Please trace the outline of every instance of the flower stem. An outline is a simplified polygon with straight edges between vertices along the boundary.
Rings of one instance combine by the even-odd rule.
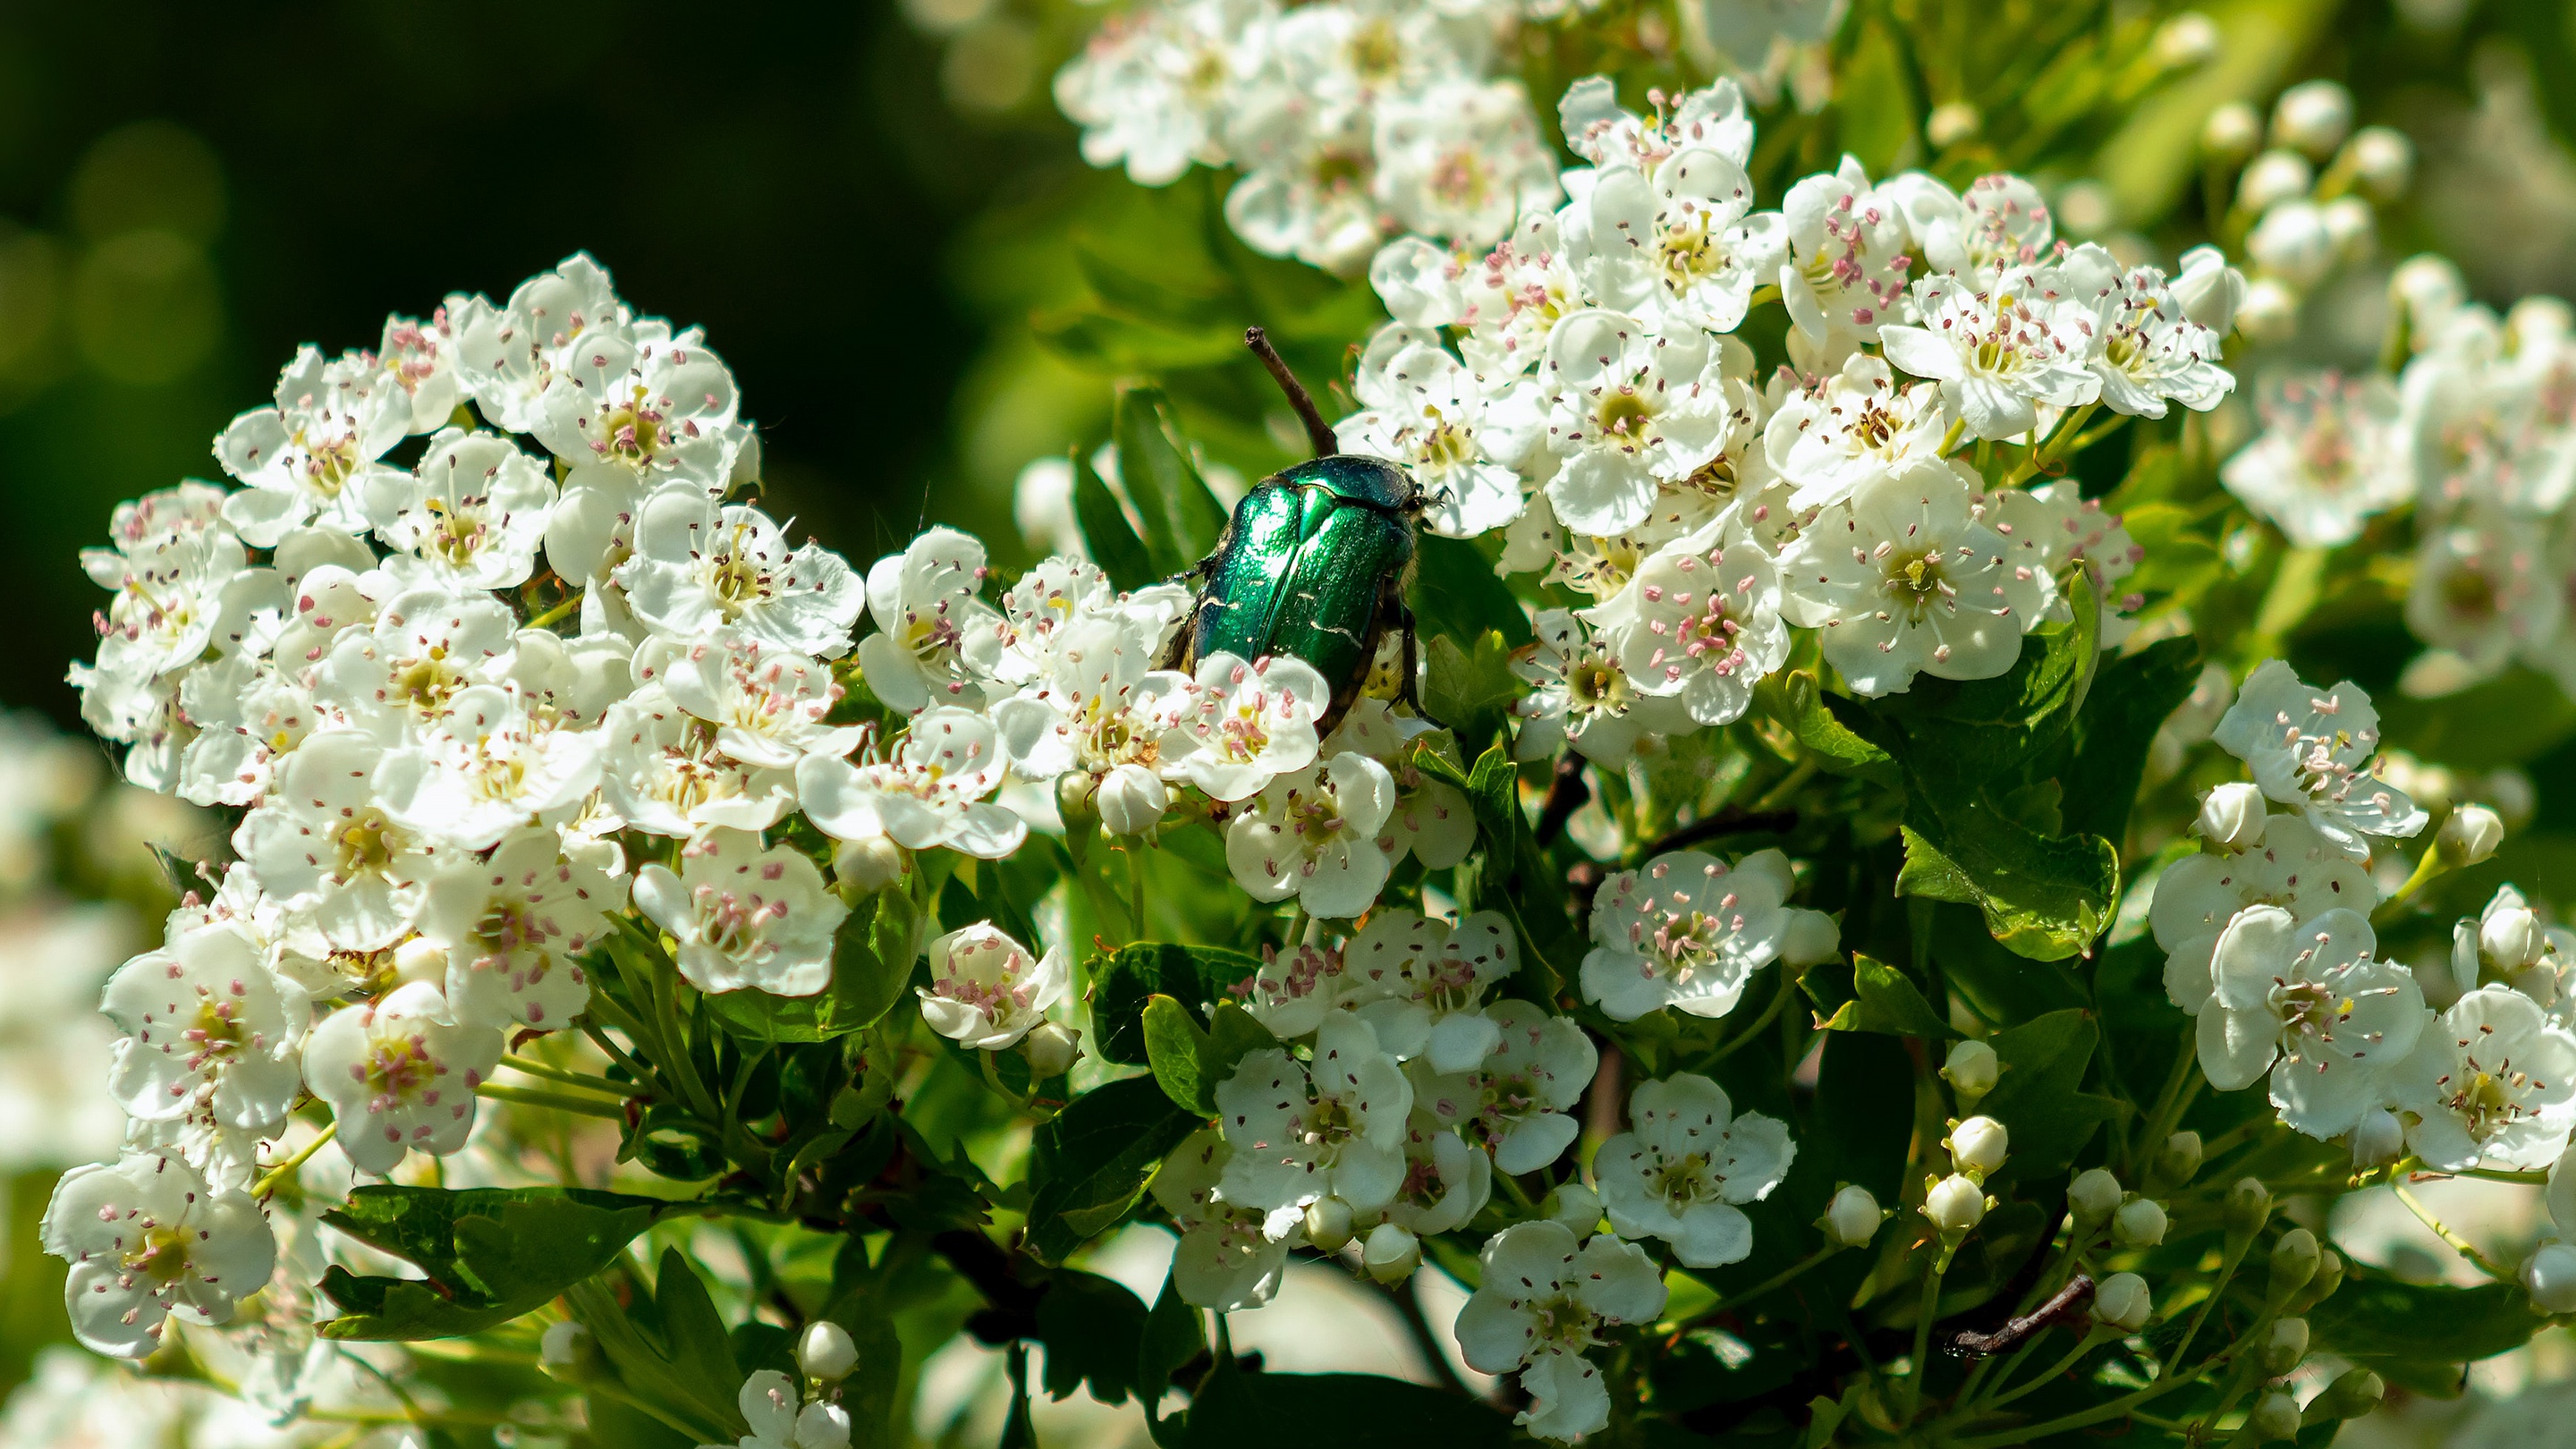
[[[478,1096],[513,1104],[547,1108],[614,1121],[624,1121],[624,1109],[609,1102],[563,1094],[511,1087],[486,1082],[475,1089]]]
[[[2078,1333],[2076,1344],[2043,1372],[2016,1387],[2002,1390],[1988,1399],[1982,1407],[1989,1409],[1997,1408],[2036,1390],[2070,1370],[2101,1341],[2090,1329]],[[1999,1390],[2006,1380],[1998,1378]]]
[[[586,590],[576,589],[568,597],[529,620],[524,627],[539,628],[550,626],[568,616],[580,606]]]
[[[1923,1382],[1928,1372],[1929,1336],[1937,1310],[1939,1289],[1951,1259],[1953,1246],[1945,1242],[1927,1273],[1914,1333],[1905,1390],[1904,1419],[1910,1423],[1920,1408]]]
[[[1694,1317],[1690,1322],[1693,1326],[1707,1321],[1722,1313],[1763,1297],[1822,1263],[1840,1251],[1841,1244],[1828,1243],[1803,1259],[1751,1288],[1722,1299]]]
[[[2397,1198],[2431,1231],[2476,1267],[2498,1281],[2513,1282],[2515,1275],[2493,1263],[2465,1238],[2447,1226],[2426,1207],[2403,1183],[2392,1180],[2390,1185]]]
[[[2439,847],[2427,847],[2404,883],[2371,912],[2374,927],[2383,927],[2401,917],[2409,901],[2430,881],[2447,872],[2448,866]]]
[[[2013,1449],[2059,1433],[2128,1414],[2134,1408],[2195,1381],[2222,1359],[2212,1359],[2184,1373],[2164,1376],[2145,1387],[2118,1398],[2081,1411],[1998,1434],[1946,1441],[1945,1449]]]
[[[501,1064],[523,1073],[557,1083],[630,1098],[648,1098],[652,1096],[650,1089],[631,1083],[619,1082],[603,1077],[556,1067],[514,1056],[503,1056]]]
[[[338,1123],[336,1119],[318,1132],[315,1138],[284,1161],[277,1164],[261,1177],[253,1187],[253,1197],[263,1200],[269,1198],[283,1182],[336,1136]]]

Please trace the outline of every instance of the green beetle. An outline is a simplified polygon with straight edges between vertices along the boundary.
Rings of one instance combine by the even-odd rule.
[[[1418,652],[1405,592],[1415,553],[1415,531],[1428,500],[1401,468],[1385,460],[1343,453],[1309,397],[1257,327],[1246,338],[1295,407],[1320,455],[1263,479],[1239,501],[1213,552],[1184,577],[1199,587],[1190,620],[1173,642],[1170,665],[1186,669],[1218,651],[1253,660],[1266,655],[1294,657],[1314,667],[1333,689],[1330,705],[1318,722],[1328,733],[1364,689],[1389,629],[1398,630],[1403,644],[1400,697],[1412,702]]]

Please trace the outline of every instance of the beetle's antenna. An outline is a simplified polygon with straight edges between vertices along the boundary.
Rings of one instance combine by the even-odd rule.
[[[1260,360],[1285,395],[1303,425],[1317,456],[1329,456],[1341,452],[1335,433],[1324,421],[1311,397],[1267,338],[1262,327],[1254,326],[1246,329],[1245,343]]]

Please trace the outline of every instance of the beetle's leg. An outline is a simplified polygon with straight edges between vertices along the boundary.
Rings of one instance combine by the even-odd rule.
[[[1401,635],[1402,652],[1401,677],[1398,699],[1411,706],[1416,715],[1425,716],[1418,692],[1418,637],[1415,617],[1403,598],[1400,582],[1390,580],[1385,608],[1389,610]]]

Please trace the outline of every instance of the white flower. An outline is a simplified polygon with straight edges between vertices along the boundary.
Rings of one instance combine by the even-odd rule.
[[[1879,335],[1887,361],[1913,375],[1940,380],[1944,397],[1964,422],[1966,435],[1982,439],[2008,439],[2032,432],[2040,425],[2039,404],[2068,407],[2095,400],[2104,384],[2091,368],[2103,342],[2089,299],[2066,296],[2064,276],[2052,269],[2015,266],[1990,282],[1976,283],[1945,273],[1915,282],[1912,296],[1923,325],[1885,327]]]
[[[451,713],[412,744],[386,753],[373,781],[386,815],[422,838],[444,846],[476,851],[487,849],[516,827],[534,820],[559,821],[589,796],[599,783],[602,736],[596,732],[541,728],[531,719],[525,700],[507,686],[479,685],[460,691],[451,701]]]
[[[1065,998],[1069,983],[1069,957],[1060,945],[1038,957],[988,922],[970,925],[936,937],[925,948],[932,985],[917,989],[924,1020],[938,1033],[971,1050],[998,1051],[1015,1045]]]
[[[474,1123],[477,1089],[505,1051],[502,1032],[490,1026],[455,1023],[438,985],[417,981],[400,986],[373,1004],[350,1005],[322,1021],[311,1033],[303,1056],[309,1089],[330,1106],[338,1123],[337,1146],[359,1171],[382,1175],[392,1172],[410,1150],[443,1157],[461,1150]]]
[[[1578,614],[1561,609],[1540,610],[1534,622],[1536,642],[1512,660],[1513,672],[1533,689],[1513,706],[1523,722],[1514,746],[1519,759],[1548,758],[1568,743],[1588,760],[1611,767],[1624,767],[1641,736],[1684,732],[1693,724],[1681,698],[1648,696],[1637,690],[1614,652],[1614,636],[1591,634]]]
[[[1236,813],[1227,828],[1226,856],[1234,878],[1256,901],[1279,901],[1295,895],[1310,914],[1327,919],[1354,918],[1366,911],[1386,884],[1393,864],[1377,839],[1396,807],[1396,784],[1386,768],[1363,754],[1346,751],[1318,764],[1273,779],[1257,798]]]
[[[732,374],[693,327],[674,336],[667,321],[640,319],[624,325],[593,327],[557,356],[553,378],[544,395],[544,416],[531,430],[555,455],[571,465],[621,468],[646,481],[684,480],[701,494],[726,486],[740,441],[735,425],[738,397]]]
[[[1904,301],[1910,259],[1904,249],[1908,239],[1905,219],[1892,201],[1872,190],[1865,169],[1847,154],[1836,172],[1810,176],[1793,185],[1781,203],[1789,254],[1777,268],[1782,301],[1798,330],[1811,345],[1830,350],[1836,338],[1874,340],[1882,338],[1882,326],[1896,318]],[[1890,360],[1922,376],[1937,376],[1906,364],[1890,347]]]
[[[1629,1103],[1631,1130],[1605,1140],[1595,1156],[1593,1168],[1605,1211],[1618,1233],[1627,1238],[1654,1237],[1670,1241],[1680,1262],[1692,1268],[1712,1268],[1743,1260],[1752,1251],[1752,1224],[1736,1204],[1766,1199],[1784,1178],[1796,1151],[1784,1123],[1759,1113],[1736,1115],[1724,1090],[1705,1076],[1684,1073],[1639,1084]]]
[[[1190,676],[1151,667],[1162,629],[1148,621],[1112,612],[1082,613],[1048,631],[1041,673],[991,709],[992,720],[1014,769],[1025,778],[1047,782],[1076,769],[1105,776],[1114,771],[1152,773],[1163,766],[1163,748],[1194,702]]]
[[[2350,381],[2330,372],[2280,379],[2266,386],[2258,407],[2265,431],[2221,467],[2220,482],[2251,510],[2273,522],[2299,547],[2332,547],[2358,538],[2365,520],[2410,498],[2416,487],[2399,392],[2382,376]]]
[[[2234,1091],[2271,1072],[2271,1098],[2288,1126],[2323,1140],[2350,1131],[2379,1100],[2382,1074],[2411,1051],[2428,1016],[2414,975],[2403,967],[2371,959],[2376,943],[2366,918],[2348,909],[2331,909],[2302,924],[2283,908],[2257,904],[2239,913],[2219,936],[2212,957],[2213,996],[2198,1016],[2198,1056],[2203,1072],[2217,1090]]]
[[[2207,412],[2234,389],[2235,377],[2222,365],[2223,335],[2189,318],[2157,267],[2140,267],[2121,272],[2107,254],[2089,244],[2067,260],[2066,275],[2080,299],[2088,300],[2102,344],[2090,363],[2099,381],[2101,402],[2115,413],[2162,418],[2169,398],[2194,411]]]
[[[238,654],[188,671],[180,683],[178,707],[200,730],[182,749],[174,793],[194,804],[249,806],[266,795],[275,765],[325,720],[311,694],[262,661]]]
[[[1274,257],[1291,257],[1335,274],[1356,271],[1373,255],[1382,238],[1374,197],[1376,164],[1371,113],[1363,103],[1307,94],[1285,84],[1271,84],[1241,99],[1227,127],[1227,145],[1246,173],[1225,196],[1224,214],[1239,237],[1255,251]],[[1310,7],[1308,14],[1334,10],[1339,7]]]
[[[1106,17],[1053,81],[1053,95],[1064,114],[1084,129],[1080,144],[1084,160],[1098,168],[1124,163],[1129,178],[1141,186],[1164,186],[1181,176],[1194,161],[1217,165],[1225,159],[1219,137],[1228,105],[1258,66],[1264,7],[1249,0],[1197,0],[1193,3],[1142,6]]]
[[[1533,412],[1525,403],[1511,409],[1495,405],[1483,385],[1430,332],[1392,324],[1371,337],[1352,386],[1365,410],[1336,424],[1335,433],[1345,451],[1389,459],[1406,468],[1431,503],[1426,518],[1434,532],[1450,537],[1471,537],[1509,524],[1523,512],[1525,497],[1517,465],[1534,443],[1525,426]]]
[[[2242,911],[2257,904],[2283,908],[2296,926],[2306,926],[2327,911],[2342,908],[2366,914],[2378,900],[2366,866],[2321,837],[2303,816],[2281,815],[2265,820],[2258,843],[2237,851],[2189,855],[2167,867],[2156,881],[2149,917],[2157,944],[2168,952],[2164,978],[2169,997],[2187,1014],[2199,1015],[2212,992],[2211,955],[2221,931]]]
[[[807,655],[763,643],[730,629],[719,629],[692,643],[661,671],[660,684],[675,704],[716,727],[715,748],[746,765],[788,770],[808,754],[841,757],[857,746],[866,731],[858,726],[832,727],[825,720],[844,692],[827,667]]]
[[[1789,506],[1799,512],[1843,501],[1866,481],[1939,456],[1951,421],[1939,383],[1911,381],[1898,385],[1886,360],[1870,353],[1854,353],[1833,376],[1784,400],[1764,426],[1764,450],[1771,467],[1795,486]]]
[[[503,437],[448,428],[431,439],[429,451],[414,472],[381,471],[370,476],[361,505],[379,536],[402,555],[387,566],[406,582],[443,584],[462,589],[509,589],[531,577],[556,498],[556,484],[540,464]]]
[[[193,666],[210,651],[260,653],[262,616],[283,615],[287,600],[286,583],[274,568],[249,568],[243,543],[226,528],[209,527],[158,540],[155,546],[119,552],[101,549],[85,550],[85,563],[93,579],[116,594],[96,621],[100,636],[97,663],[101,670],[142,678]]]
[[[203,1111],[225,1126],[260,1136],[278,1136],[302,1086],[300,1054],[311,1008],[304,990],[272,973],[249,937],[220,924],[173,931],[162,948],[129,959],[109,980],[100,1008],[124,1034],[115,1048],[108,1089],[129,1115],[159,1121]]]
[[[310,911],[315,926],[334,949],[364,952],[392,945],[411,927],[421,904],[420,879],[431,866],[430,842],[395,819],[378,797],[373,782],[383,750],[371,737],[353,730],[330,730],[312,736],[288,758],[273,796],[246,816],[233,837],[234,846],[268,892],[288,911]]]
[[[505,308],[496,308],[480,296],[451,304],[459,383],[472,394],[478,411],[497,426],[515,433],[534,433],[545,421],[545,394],[555,380],[556,364],[573,344],[592,334],[612,334],[627,323],[627,310],[615,295],[609,274],[585,253],[575,253],[550,272],[531,277],[514,290]]]
[[[909,713],[937,704],[979,704],[982,697],[975,679],[999,660],[992,656],[1001,638],[1001,617],[976,595],[985,572],[985,551],[978,539],[941,526],[921,534],[901,554],[882,557],[867,571],[865,601],[878,630],[858,643],[858,658],[871,690],[890,706]]]
[[[1316,761],[1320,742],[1315,722],[1330,703],[1331,692],[1315,668],[1293,657],[1267,657],[1250,663],[1220,650],[1198,661],[1190,707],[1163,751],[1163,774],[1193,784],[1214,799],[1231,803],[1257,795],[1279,777],[1308,769]]]
[[[393,471],[377,460],[409,432],[411,396],[354,355],[333,361],[307,345],[281,373],[273,405],[239,415],[214,442],[215,455],[227,473],[250,486],[224,499],[223,514],[247,543],[273,547],[288,530],[307,521],[345,533],[363,533],[368,527],[362,504],[374,474]]]
[[[2545,662],[2561,632],[2567,591],[2565,567],[2529,525],[2489,509],[2469,508],[2453,523],[2437,527],[2430,518],[2419,519],[2420,540],[2405,608],[2407,626],[2420,640],[2459,655],[2480,678],[2501,672],[2517,655]]]
[[[1404,1147],[1414,1088],[1365,1023],[1344,1012],[1327,1015],[1316,1035],[1311,1067],[1278,1048],[1251,1052],[1216,1090],[1220,1127],[1232,1154],[1224,1165],[1218,1191],[1229,1202],[1278,1214],[1328,1196],[1342,1199],[1358,1211],[1380,1211],[1392,1201],[1405,1176]]]
[[[1545,212],[1525,217],[1513,236],[1498,244],[1456,282],[1460,308],[1451,316],[1442,308],[1406,319],[1413,325],[1434,326],[1455,322],[1469,329],[1459,348],[1471,371],[1498,393],[1542,364],[1553,329],[1562,318],[1585,306],[1586,295],[1562,251],[1555,214]]]
[[[1778,213],[1751,213],[1753,187],[1740,159],[1710,145],[1683,146],[1647,166],[1607,163],[1589,177],[1589,186],[1560,214],[1559,225],[1569,263],[1594,298],[1663,329],[1732,332],[1744,319],[1754,290],[1775,280],[1787,250],[1786,224]]]
[[[1403,230],[1483,248],[1508,234],[1520,213],[1551,207],[1559,194],[1554,158],[1540,140],[1527,93],[1518,81],[1452,79],[1390,97],[1375,110],[1375,196]]]
[[[1610,1393],[1598,1369],[1582,1356],[1610,1325],[1650,1322],[1663,1311],[1668,1293],[1651,1259],[1638,1247],[1604,1234],[1578,1246],[1576,1235],[1561,1224],[1544,1220],[1514,1224],[1488,1240],[1482,1252],[1482,1284],[1459,1315],[1454,1334],[1469,1366],[1496,1376],[1517,1370],[1532,1404],[1514,1420],[1540,1437],[1567,1443],[1608,1426]]]
[[[850,910],[829,888],[811,859],[782,845],[763,850],[757,834],[718,828],[683,848],[679,874],[657,863],[642,866],[632,887],[635,904],[678,943],[677,962],[681,974],[702,991],[719,992],[750,988],[781,996],[812,996],[831,984],[833,936]]]
[[[1775,849],[1751,854],[1732,868],[1701,851],[1684,851],[1657,857],[1640,870],[1616,872],[1601,885],[1591,916],[1592,947],[1580,968],[1583,995],[1615,1020],[1629,1021],[1670,1005],[1695,1016],[1720,1017],[1734,1009],[1753,973],[1777,957],[1790,922],[1783,906],[1794,882],[1787,858]]]
[[[1977,517],[1967,485],[1952,464],[1928,461],[1863,484],[1846,503],[1818,518],[1780,557],[1788,621],[1821,630],[1823,651],[1855,692],[1869,697],[1904,691],[1919,671],[1950,679],[1990,678],[2008,671],[2019,657],[2022,636],[2048,602],[2049,586],[2043,577],[2016,575],[2004,540]]]
[[[813,825],[836,840],[853,841],[886,837],[911,850],[945,846],[988,860],[1010,855],[1026,838],[1027,824],[1007,808],[983,800],[1003,783],[1007,762],[992,721],[969,710],[944,705],[916,715],[891,760],[857,764],[830,755],[808,754],[795,771],[796,790]]]
[[[974,669],[1004,683],[1023,687],[1046,680],[1070,662],[1063,657],[1079,625],[1111,624],[1119,629],[1122,643],[1149,658],[1158,654],[1196,600],[1188,589],[1167,582],[1120,594],[1101,568],[1081,557],[1053,556],[1040,560],[1001,596],[1001,618],[991,625],[999,649],[976,640]],[[1115,472],[1113,458],[1103,472]]]
[[[1710,461],[1751,419],[1756,397],[1745,383],[1751,361],[1741,343],[1713,338],[1694,327],[1659,333],[1632,316],[1600,308],[1587,308],[1562,317],[1548,337],[1536,401],[1543,414],[1545,446],[1560,462],[1546,489],[1558,518],[1577,531],[1606,535],[1635,528],[1652,514],[1663,483],[1681,483]]]
[[[1498,1032],[1498,1044],[1474,1071],[1446,1077],[1428,1073],[1429,1062],[1416,1064],[1416,1096],[1439,1123],[1454,1126],[1492,1150],[1497,1170],[1514,1175],[1535,1171],[1555,1161],[1575,1141],[1579,1126],[1567,1113],[1581,1098],[1598,1068],[1598,1051],[1576,1022],[1519,999],[1504,999],[1484,1008],[1483,1015]]]
[[[1406,1144],[1407,1171],[1394,1201],[1387,1206],[1387,1219],[1403,1230],[1419,1236],[1458,1230],[1489,1201],[1493,1163],[1488,1154],[1469,1145],[1458,1133],[1439,1126],[1435,1118],[1417,1109],[1409,1123]]]
[[[1385,765],[1395,786],[1394,803],[1376,840],[1392,866],[1412,855],[1433,871],[1456,866],[1474,848],[1477,829],[1471,806],[1460,790],[1420,768],[1417,742],[1448,737],[1438,726],[1412,715],[1397,715],[1387,700],[1364,696],[1356,699],[1321,749],[1326,757],[1353,750]]]
[[[556,830],[523,827],[501,840],[485,860],[458,860],[428,881],[421,933],[447,954],[446,997],[461,1020],[494,1025],[516,1022],[549,1030],[562,1028],[589,1003],[590,987],[577,957],[594,947],[609,929],[609,913],[625,908],[628,887],[591,859],[568,855]]]
[[[2576,1036],[2552,1021],[2537,1003],[2508,987],[2492,986],[2468,992],[2424,1028],[2414,1053],[2393,1069],[2393,1095],[2410,1125],[2406,1134],[2407,1147],[2435,1171],[2461,1171],[2484,1161],[2495,1167],[2533,1169],[2549,1166],[2564,1151],[2572,1124],[2576,1124]]]
[[[1421,1056],[1433,1072],[1448,1075],[1475,1069],[1501,1042],[1500,1028],[1477,1009],[1486,989],[1518,971],[1517,938],[1500,911],[1478,911],[1452,924],[1398,907],[1377,911],[1341,954],[1336,1004],[1348,1004],[1372,1027],[1380,1044],[1399,1061]]]
[[[236,1301],[268,1284],[275,1260],[275,1240],[257,1204],[243,1191],[213,1193],[196,1173],[181,1162],[150,1155],[128,1155],[115,1164],[75,1166],[58,1181],[40,1231],[45,1251],[71,1264],[64,1296],[75,1336],[87,1348],[105,1355],[140,1359],[160,1346],[165,1318],[176,1312],[185,1322],[229,1322]]]
[[[2076,565],[2084,567],[2100,609],[2099,641],[2103,649],[2117,648],[2136,626],[2126,613],[2143,605],[2143,596],[2115,588],[2143,561],[2144,551],[2125,530],[2121,516],[2104,513],[2098,500],[2084,499],[2072,480],[2028,488],[2007,488],[1987,496],[1980,505],[1983,520],[2012,546],[2007,556],[2017,582],[2037,581],[2048,591],[2039,619],[2064,623],[2074,616],[2067,576]]]
[[[2365,836],[2406,837],[2418,834],[2428,818],[2406,795],[2370,774],[2379,746],[2378,718],[2367,694],[2347,680],[2322,693],[2300,681],[2287,662],[2269,660],[2250,677],[2212,735],[2218,744],[2246,763],[2268,798],[2301,811],[2322,837],[2355,859],[2367,859],[2370,848]]]
[[[633,528],[633,555],[613,573],[635,615],[656,633],[686,642],[725,624],[765,644],[827,659],[848,653],[850,631],[865,601],[863,585],[840,556],[812,541],[791,550],[779,526],[754,507],[720,505],[697,483],[669,483],[647,496]]]
[[[1602,168],[1622,164],[1643,170],[1684,148],[1707,147],[1740,166],[1750,164],[1755,132],[1739,84],[1731,76],[1677,98],[1657,97],[1654,116],[1645,118],[1618,105],[1614,82],[1606,75],[1590,75],[1572,82],[1559,100],[1558,117],[1569,147],[1578,156]],[[1666,99],[1676,99],[1670,115],[1663,110]]]
[[[521,629],[516,639],[508,678],[526,702],[535,721],[542,727],[588,728],[602,723],[610,707],[636,690],[635,646],[617,634],[593,634],[566,638],[547,629]]]
[[[1720,545],[1712,529],[1703,530],[1655,551],[1638,568],[1620,599],[1591,612],[1624,619],[1616,631],[1619,665],[1639,694],[1677,699],[1693,721],[1703,725],[1723,725],[1742,717],[1750,706],[1753,686],[1787,660],[1789,636],[1780,614],[1781,587],[1770,557],[1749,540]]]
[[[2171,288],[2185,318],[2223,337],[2233,329],[2236,312],[2243,305],[2248,285],[2243,273],[2228,264],[2224,254],[2218,247],[2203,245],[2185,252],[2180,259],[2181,271],[2172,279]]]
[[[429,586],[404,590],[385,603],[367,629],[349,628],[338,635],[326,657],[315,667],[313,689],[318,701],[344,711],[392,744],[410,726],[444,719],[461,689],[505,679],[514,662],[516,622],[508,608],[489,594]]]
[[[801,1403],[799,1386],[785,1374],[770,1368],[751,1372],[737,1394],[737,1407],[750,1430],[731,1449],[849,1449],[852,1429],[850,1415],[841,1405],[819,1398]],[[723,1446],[707,1445],[699,1449],[727,1449]]]
[[[749,766],[717,747],[717,728],[686,713],[658,686],[639,690],[610,706],[599,734],[603,741],[601,792],[605,805],[632,828],[663,836],[690,837],[709,826],[755,831],[770,828],[797,806],[794,771]]]
[[[1171,1269],[1175,1288],[1186,1303],[1223,1312],[1265,1305],[1283,1281],[1288,1253],[1303,1240],[1291,1213],[1275,1213],[1230,1202],[1218,1190],[1234,1151],[1216,1128],[1204,1128],[1190,1137],[1163,1162],[1150,1185],[1154,1197],[1181,1229]],[[1283,1219],[1283,1232],[1273,1236],[1265,1226],[1274,1217]]]

